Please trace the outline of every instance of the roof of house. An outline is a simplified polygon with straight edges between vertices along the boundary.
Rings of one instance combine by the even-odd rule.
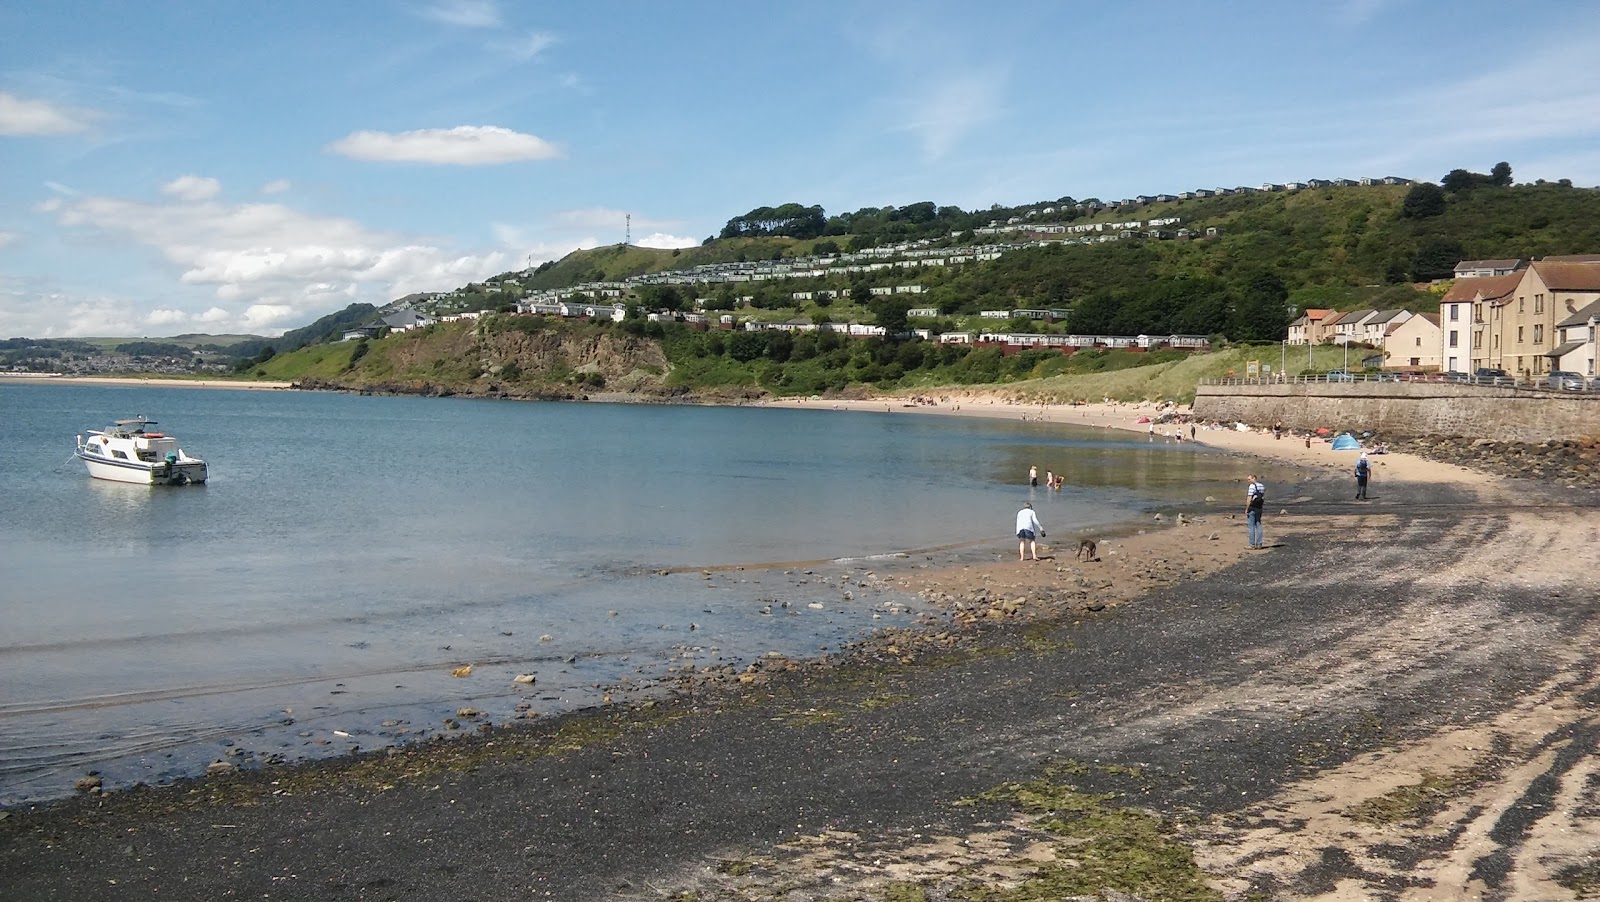
[[[1600,262],[1600,254],[1579,254],[1575,255],[1552,255],[1541,258],[1540,262],[1591,263],[1595,263]]]
[[[1533,263],[1533,267],[1549,290],[1556,291],[1600,291],[1600,266],[1594,263],[1572,262],[1554,262],[1543,260]]]
[[[1337,311],[1330,311],[1327,316],[1323,319],[1322,324],[1325,327],[1336,325],[1344,314]]]
[[[1471,302],[1478,299],[1491,300],[1508,296],[1522,280],[1522,274],[1518,272],[1500,276],[1460,278],[1456,280],[1449,291],[1441,299],[1441,303],[1452,303]]]
[[[1380,312],[1372,309],[1363,309],[1361,310],[1353,311],[1343,314],[1338,322],[1342,325],[1347,324],[1358,325],[1362,325],[1370,318]]]
[[[1486,269],[1517,269],[1523,262],[1518,258],[1511,259],[1471,260],[1460,261],[1454,266],[1455,271]]]
[[[1437,327],[1441,324],[1441,319],[1440,314],[1433,312],[1425,312],[1418,314],[1418,315]]]
[[[1543,355],[1544,357],[1559,358],[1567,354],[1584,346],[1587,343],[1583,341],[1570,341],[1560,345]]]
[[[1568,328],[1587,324],[1590,318],[1600,319],[1600,300],[1596,300],[1576,311],[1567,318],[1557,323],[1555,328]]]
[[[1304,314],[1310,321],[1319,321],[1325,318],[1326,316],[1334,311],[1327,309],[1308,308]]]
[[[1363,325],[1376,325],[1388,323],[1400,317],[1408,312],[1401,309],[1379,310],[1363,322]]]

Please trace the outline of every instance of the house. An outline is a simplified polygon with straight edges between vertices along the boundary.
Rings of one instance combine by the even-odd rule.
[[[393,332],[402,332],[425,327],[434,323],[433,318],[420,314],[413,310],[405,309],[396,312],[382,318],[379,322]]]
[[[1316,189],[1331,188],[1334,184],[1331,180],[1314,178],[1306,180],[1305,185],[1310,188]]]
[[[626,316],[626,308],[620,304],[610,305],[594,303],[582,303],[571,301],[567,301],[560,304],[560,315],[564,317],[599,319],[609,319],[615,322],[622,322]]]
[[[1411,370],[1438,371],[1441,365],[1441,332],[1438,313],[1422,313],[1399,320],[1392,320],[1383,338],[1384,361],[1383,366],[1389,368],[1403,368]]]
[[[1566,322],[1600,299],[1600,262],[1569,262],[1565,260],[1538,260],[1505,278],[1519,278],[1515,289],[1498,302],[1487,306],[1483,337],[1486,366],[1499,367],[1524,379],[1539,379],[1552,369],[1551,351],[1560,346],[1558,323]],[[1560,360],[1575,352],[1563,351]]]
[[[1378,347],[1384,347],[1385,338],[1391,326],[1401,323],[1415,315],[1408,311],[1395,309],[1377,311],[1374,315],[1363,321],[1360,326],[1360,334],[1356,340]]]
[[[1546,355],[1550,360],[1551,369],[1582,373],[1587,377],[1599,376],[1596,371],[1597,332],[1600,328],[1600,300],[1577,310],[1565,319],[1557,323],[1559,345]]]
[[[347,329],[341,335],[341,342],[346,341],[351,341],[376,337],[380,327],[373,325],[367,326],[360,326]]]
[[[1501,276],[1514,272],[1522,267],[1523,261],[1519,259],[1495,259],[1493,260],[1469,260],[1459,261],[1454,268],[1454,277],[1458,279],[1463,278],[1471,278]]]
[[[1322,321],[1333,311],[1326,309],[1320,309],[1312,308],[1307,310],[1289,325],[1286,340],[1288,344],[1302,345],[1319,343],[1319,335]]]
[[[1333,327],[1332,341],[1336,343],[1346,343],[1360,341],[1363,333],[1361,327],[1365,320],[1377,315],[1378,311],[1370,309],[1363,309],[1342,314]]]
[[[1522,278],[1519,274],[1511,273],[1505,275],[1464,278],[1457,279],[1441,299],[1440,308],[1441,332],[1441,368],[1448,372],[1468,372],[1480,366],[1488,366],[1485,349],[1493,342],[1486,342],[1487,324],[1496,317],[1495,305],[1510,296]]]

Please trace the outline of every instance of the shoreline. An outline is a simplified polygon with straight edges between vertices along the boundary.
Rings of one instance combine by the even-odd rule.
[[[112,376],[81,376],[58,374],[34,374],[0,374],[0,384],[67,384],[121,386],[138,386],[172,388],[204,388],[250,390],[297,390],[290,382],[251,382],[217,379],[187,379],[152,377]]]

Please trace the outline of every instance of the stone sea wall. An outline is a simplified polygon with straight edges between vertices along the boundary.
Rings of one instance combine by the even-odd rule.
[[[1469,385],[1421,383],[1199,385],[1193,405],[1194,415],[1205,420],[1239,421],[1259,425],[1281,422],[1288,429],[1328,428],[1337,431],[1371,432],[1387,436],[1458,436],[1502,442],[1537,443],[1600,437],[1600,396],[1583,396]]]

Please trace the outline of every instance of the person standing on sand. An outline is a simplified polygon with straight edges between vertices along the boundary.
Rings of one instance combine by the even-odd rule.
[[[1264,547],[1262,519],[1265,493],[1264,485],[1259,482],[1256,475],[1251,474],[1248,478],[1246,517],[1249,548],[1259,549]]]
[[[1036,466],[1030,466],[1028,475],[1030,487],[1038,487],[1038,474]]]
[[[1016,534],[1019,540],[1019,561],[1028,560],[1030,554],[1032,560],[1038,561],[1036,540],[1046,535],[1030,502],[1025,502],[1016,517]]]
[[[1368,500],[1367,490],[1370,473],[1370,460],[1366,451],[1362,451],[1355,465],[1354,473],[1356,480],[1356,500]]]

